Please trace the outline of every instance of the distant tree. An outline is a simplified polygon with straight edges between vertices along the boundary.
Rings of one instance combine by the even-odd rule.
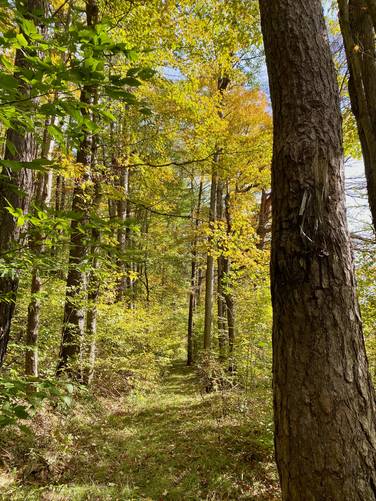
[[[71,234],[68,270],[61,345],[57,372],[59,373],[67,371],[81,379],[82,374],[76,373],[77,369],[70,366],[77,361],[81,351],[85,330],[85,312],[84,308],[85,286],[85,273],[83,264],[88,252],[87,238],[82,228],[87,219],[90,206],[90,200],[94,197],[86,187],[92,180],[92,151],[94,136],[88,129],[83,128],[81,140],[77,152],[77,161],[84,168],[84,175],[76,179],[73,195],[72,211],[76,214],[71,223]],[[80,96],[82,119],[88,118],[90,105],[96,101],[97,88],[93,85],[83,85]],[[94,31],[98,21],[99,10],[96,0],[87,0],[86,5],[86,19],[88,28]]]

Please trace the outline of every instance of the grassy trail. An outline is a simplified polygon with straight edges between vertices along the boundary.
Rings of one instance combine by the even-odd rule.
[[[238,396],[217,394],[201,395],[197,384],[195,372],[180,363],[174,363],[158,390],[146,396],[123,399],[106,398],[91,416],[78,415],[65,424],[65,428],[61,433],[66,436],[67,445],[60,455],[54,451],[52,463],[45,470],[36,468],[19,481],[8,486],[1,499],[54,501],[63,500],[150,500],[154,501],[213,500],[241,500],[272,501],[279,500],[275,469],[271,457],[270,431],[267,412],[263,409],[265,398],[255,398],[249,402],[250,408],[245,412],[239,412],[238,408],[242,405]],[[47,441],[44,447],[47,451],[49,446]],[[61,437],[56,441],[60,446]]]

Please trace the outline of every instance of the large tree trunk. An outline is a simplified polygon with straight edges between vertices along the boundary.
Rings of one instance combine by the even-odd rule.
[[[365,0],[338,0],[339,10],[339,18],[348,62],[349,74],[349,90],[352,111],[356,119],[363,155],[367,185],[369,203],[371,211],[374,228],[376,232],[376,66],[375,33],[371,17]]]
[[[32,170],[25,168],[17,170],[5,168],[0,179],[0,218],[1,222],[0,243],[0,253],[7,253],[12,259],[12,251],[23,246],[25,235],[17,225],[15,220],[5,208],[10,205],[15,208],[20,208],[24,213],[28,212],[32,189]],[[12,318],[14,313],[15,304],[19,281],[18,270],[10,269],[8,273],[0,278],[0,367],[3,364],[7,349]],[[37,148],[33,133],[27,130],[21,125],[8,130],[6,136],[6,142],[5,159],[22,162],[30,162],[35,159]],[[27,0],[22,7],[24,18],[33,19],[36,26],[42,26],[43,21],[40,17],[46,10],[46,0]],[[16,78],[24,70],[30,68],[30,64],[27,60],[27,55],[34,55],[34,51],[26,48],[16,50],[15,60]],[[18,90],[21,96],[29,96],[31,88],[20,78]],[[25,113],[32,114],[36,102],[31,99],[23,102],[22,107]],[[29,38],[24,33],[25,39]]]
[[[84,334],[85,330],[85,287],[86,277],[83,268],[83,263],[88,252],[85,233],[81,229],[86,222],[90,208],[87,201],[87,195],[85,185],[91,174],[92,143],[89,131],[84,130],[83,137],[77,152],[77,162],[85,167],[84,179],[76,179],[73,195],[72,210],[75,216],[71,223],[71,232],[67,282],[61,345],[57,373],[65,372],[78,379],[82,378],[82,365],[78,368],[77,363],[81,360]],[[98,23],[98,7],[95,0],[89,0],[86,4],[87,27],[92,28]],[[81,92],[80,101],[84,105],[81,112],[84,116],[88,114],[86,107],[92,103],[96,95],[96,89],[89,86],[84,86]]]
[[[359,311],[356,297],[354,273],[345,211],[341,125],[337,82],[328,43],[320,0],[260,0],[262,25],[273,107],[274,139],[272,174],[273,217],[271,279],[273,310],[273,365],[276,457],[281,481],[283,499],[290,501],[370,501],[376,499],[376,421],[375,396],[369,375]]]

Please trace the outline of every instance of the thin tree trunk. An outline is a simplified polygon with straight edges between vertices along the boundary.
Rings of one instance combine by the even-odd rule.
[[[121,277],[119,281],[117,293],[117,300],[120,301],[124,300],[126,294],[128,283],[127,270],[128,272],[128,265],[126,262],[127,238],[128,234],[126,226],[129,212],[128,207],[128,201],[127,199],[129,191],[129,168],[122,166],[119,169],[119,186],[122,190],[123,194],[123,198],[117,202],[117,216],[121,225],[118,231],[119,252],[120,252],[119,266],[121,274]]]
[[[256,247],[260,250],[264,250],[266,242],[266,237],[269,231],[268,225],[271,217],[271,193],[268,193],[264,190],[262,190],[260,206],[258,222],[257,230],[257,234],[259,238],[259,240]]]
[[[99,258],[101,234],[97,227],[93,227],[91,234],[91,244],[92,262],[91,269],[89,273],[88,284],[88,303],[86,319],[86,335],[89,346],[89,356],[83,379],[87,385],[91,385],[94,376],[96,356],[97,320],[97,305],[100,291],[99,268]],[[100,178],[100,174],[98,173],[95,180],[94,187],[94,197],[91,209],[93,214],[98,214],[102,199],[102,191]],[[97,164],[98,144],[98,137],[93,135],[91,145],[91,169],[94,173]],[[94,89],[94,104],[98,104],[98,92]],[[92,122],[96,122],[96,117],[94,114]]]
[[[31,299],[28,308],[28,313],[26,334],[25,371],[25,375],[38,377],[38,341],[40,318],[40,312],[41,304],[39,296],[42,286],[42,282],[38,263],[33,264],[31,286]],[[37,180],[37,193],[35,199],[36,203],[39,208],[45,208],[49,206],[51,201],[52,187],[51,177],[53,173],[49,172],[45,174],[39,174]],[[42,241],[44,236],[39,230],[30,236],[30,241],[29,245],[34,254],[36,261],[43,254],[44,250]],[[46,121],[42,147],[42,158],[47,159],[50,157],[52,142],[51,138],[47,132],[48,123]]]
[[[349,236],[346,221],[343,172],[343,157],[338,88],[327,37],[321,2],[317,0],[260,0],[262,26],[272,99],[274,126],[274,140],[272,170],[272,190],[273,202],[271,282],[273,310],[273,361],[276,458],[281,481],[283,501],[370,501],[376,499],[376,420],[375,395],[369,375],[356,292]]]
[[[97,305],[100,289],[100,283],[98,274],[99,268],[99,262],[98,258],[100,241],[101,237],[100,232],[97,228],[93,228],[91,242],[92,240],[92,265],[88,280],[88,305],[86,319],[86,333],[89,346],[89,354],[87,366],[87,370],[85,371],[84,382],[90,386],[94,376],[96,356],[97,319]],[[96,193],[93,208],[98,210],[99,208],[102,197],[100,184],[98,180],[95,187]]]
[[[28,315],[26,337],[25,368],[25,375],[38,377],[38,338],[40,319],[40,300],[38,296],[40,293],[42,284],[40,275],[37,269],[34,269],[32,274],[31,289],[31,299],[28,308]]]
[[[219,249],[220,253],[217,259],[217,321],[218,333],[219,355],[220,360],[223,361],[226,359],[226,307],[224,295],[224,288],[225,260],[221,244]],[[217,220],[222,221],[224,216],[223,197],[223,181],[219,177],[217,185]]]
[[[91,146],[90,135],[88,131],[84,131],[84,136],[80,144],[77,154],[77,162],[85,166],[84,180],[76,179],[73,195],[72,210],[75,216],[71,223],[71,235],[67,282],[61,345],[57,371],[58,375],[65,372],[76,378],[82,378],[82,368],[75,367],[82,357],[82,348],[85,329],[85,311],[84,307],[85,293],[85,273],[82,268],[82,264],[87,254],[86,238],[80,227],[87,221],[89,210],[85,195],[85,182],[90,178],[91,154]],[[95,0],[89,0],[86,4],[87,25],[91,28],[98,23],[98,7]],[[84,116],[88,114],[85,107],[92,102],[96,94],[96,89],[85,85],[81,92],[81,102],[84,106],[81,112]]]
[[[190,286],[189,303],[188,321],[187,344],[187,365],[192,366],[194,362],[194,317],[197,304],[197,290],[198,286],[197,265],[197,232],[199,225],[203,182],[201,178],[200,183],[196,211],[192,210],[192,219],[195,218],[194,225],[195,234],[193,238],[192,247],[191,274]],[[193,188],[193,182],[192,184],[192,190]]]
[[[376,66],[375,33],[371,17],[365,0],[338,0],[339,10],[339,17],[349,69],[349,91],[352,111],[356,119],[362,149],[367,182],[368,198],[371,211],[374,229],[376,232]]]
[[[235,307],[233,295],[230,285],[230,278],[231,264],[230,257],[226,256],[223,263],[223,279],[225,282],[225,288],[224,297],[226,308],[227,323],[228,329],[229,363],[229,368],[230,372],[235,372],[235,340],[236,336],[235,311]],[[232,232],[233,231],[232,226],[231,210],[229,184],[227,182],[227,187],[225,199],[225,208],[226,230],[228,238],[231,238]]]
[[[374,28],[376,31],[376,0],[367,0],[367,3],[369,11],[370,14],[373,22]]]
[[[211,349],[212,333],[213,304],[214,284],[215,261],[210,248],[212,241],[212,237],[209,235],[208,242],[208,247],[206,267],[206,272],[205,305],[204,328],[204,350],[208,351]],[[209,214],[209,229],[212,233],[214,230],[217,217],[217,200],[218,178],[218,174],[221,151],[220,147],[217,146],[217,150],[213,160],[211,183],[210,205]],[[217,89],[221,95],[220,106],[218,112],[218,116],[222,119],[222,108],[223,94],[228,87],[230,82],[227,76],[218,78]]]
[[[214,286],[214,257],[211,251],[210,247],[212,243],[212,238],[209,236],[208,243],[209,248],[207,253],[205,287],[205,306],[204,329],[204,350],[211,350],[212,330],[213,300]],[[217,183],[218,181],[217,168],[217,164],[219,155],[216,155],[212,169],[210,202],[209,217],[209,230],[213,233],[215,226],[217,206],[216,208]]]
[[[17,225],[15,220],[6,209],[8,205],[21,209],[24,214],[28,212],[32,189],[32,170],[27,168],[16,169],[4,168],[0,182],[0,217],[1,223],[0,246],[0,252],[15,251],[25,243],[25,234]],[[14,312],[19,280],[18,270],[10,269],[8,273],[0,277],[0,367],[2,367],[7,350],[12,319]],[[17,126],[7,131],[6,140],[5,159],[22,162],[32,162],[36,157],[37,146],[32,132],[25,130],[23,126]],[[43,26],[43,21],[37,16],[46,12],[46,0],[27,0],[23,6],[23,14],[26,19],[33,19],[37,27]],[[34,55],[34,51],[27,48],[16,49],[15,61],[16,75],[18,78],[18,70],[29,69],[30,65],[27,59],[27,55]],[[30,86],[20,79],[19,84],[19,94],[28,96],[30,92]],[[36,102],[32,99],[23,103],[23,111],[28,108],[27,112],[32,112]],[[28,35],[24,33],[25,38],[28,39]]]

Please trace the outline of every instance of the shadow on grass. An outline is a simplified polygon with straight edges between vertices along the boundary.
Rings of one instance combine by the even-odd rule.
[[[76,423],[74,447],[76,451],[59,480],[60,488],[68,491],[65,498],[44,497],[40,499],[63,499],[176,500],[236,500],[247,499],[261,501],[279,500],[275,469],[272,461],[270,445],[265,444],[265,430],[254,427],[261,417],[251,414],[246,418],[237,413],[229,412],[223,399],[217,394],[200,396],[194,371],[177,362],[166,376],[161,392],[149,396],[131,410],[118,408],[109,415],[104,408],[95,423]],[[50,479],[46,478],[39,486],[47,486]]]

